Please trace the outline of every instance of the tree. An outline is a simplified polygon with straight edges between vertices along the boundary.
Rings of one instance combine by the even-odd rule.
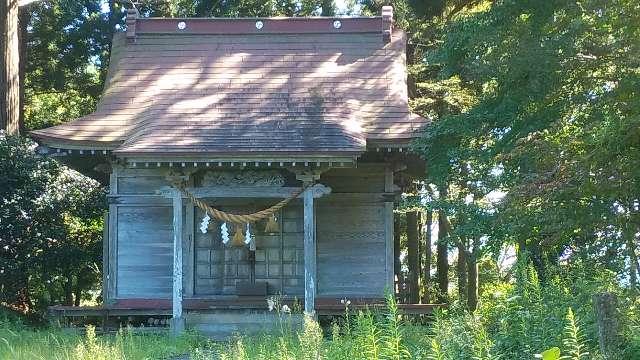
[[[105,191],[96,182],[58,164],[55,160],[38,156],[35,150],[36,144],[22,137],[1,135],[0,140],[0,201],[3,205],[0,209],[0,274],[0,302],[26,313],[42,312],[52,302],[57,303],[78,304],[84,291],[96,285],[101,269],[97,264],[101,253],[101,216],[105,206]]]
[[[24,9],[28,23],[23,24],[25,35],[23,40],[28,54],[25,64],[25,125],[27,129],[35,129],[55,125],[84,115],[94,110],[106,76],[111,42],[116,25],[123,25],[122,7],[115,2],[109,2],[113,6],[107,14],[102,11],[102,2],[98,0],[75,1],[65,0],[50,0],[35,3]]]
[[[534,265],[541,281],[564,259],[569,265],[588,264],[605,267],[626,276],[632,289],[636,288],[637,248],[640,156],[638,131],[640,124],[638,91],[640,82],[637,59],[640,54],[637,36],[640,30],[637,2],[621,0],[607,2],[592,0],[582,2],[558,1],[541,3],[532,1],[476,2],[462,12],[452,15],[447,5],[443,15],[430,20],[431,28],[421,28],[418,65],[412,68],[416,97],[411,103],[417,111],[437,118],[417,146],[431,166],[427,181],[448,184],[453,234],[473,234],[467,224],[474,224],[479,214],[490,215],[494,225],[468,238],[479,242],[480,253],[512,245],[518,246],[521,254]],[[486,197],[496,193],[507,194],[500,203],[479,212]],[[470,201],[478,210],[462,205]]]
[[[20,96],[19,55],[20,51],[18,37],[18,0],[2,0],[0,3],[0,48],[2,52],[0,63],[0,130],[4,130],[10,134],[18,134],[20,130]]]

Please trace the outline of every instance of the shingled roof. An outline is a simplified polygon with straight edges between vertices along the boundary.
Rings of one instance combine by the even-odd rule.
[[[405,48],[406,38],[402,31],[392,31],[391,9],[384,9],[382,17],[342,18],[180,19],[138,18],[136,12],[130,10],[127,20],[127,33],[116,34],[104,92],[95,112],[68,123],[31,132],[44,145],[60,148],[113,151],[114,155],[130,158],[172,157],[204,158],[244,155],[303,157],[357,156],[371,146],[407,144],[427,121],[409,112],[406,82]]]

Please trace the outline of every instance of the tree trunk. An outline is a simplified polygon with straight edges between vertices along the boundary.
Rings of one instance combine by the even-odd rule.
[[[0,130],[5,130],[9,134],[19,134],[20,126],[19,118],[20,116],[20,96],[19,55],[20,51],[18,35],[19,31],[18,22],[18,0],[0,0],[0,38],[2,38],[0,46],[2,50],[0,65]]]
[[[20,51],[19,56],[19,77],[20,81],[19,92],[19,131],[22,133],[26,132],[24,118],[25,96],[25,85],[26,74],[28,33],[27,28],[30,22],[32,14],[29,6],[24,6],[19,8],[19,47]]]
[[[630,269],[629,274],[631,295],[636,297],[638,289],[638,275],[637,271],[638,261],[636,251],[635,234],[631,233],[627,239],[627,252],[628,250]]]
[[[516,254],[517,260],[519,263],[528,262],[529,260],[527,257],[529,256],[526,247],[526,240],[519,238],[517,241],[518,247],[517,245],[517,250]]]
[[[467,267],[468,271],[467,288],[467,303],[469,311],[475,311],[477,307],[479,294],[478,291],[479,285],[479,281],[477,257],[474,253],[467,257]]]
[[[632,212],[623,227],[623,235],[626,240],[626,245],[627,255],[629,259],[629,287],[631,296],[636,296],[638,288],[638,275],[637,268],[638,260],[636,252],[636,229],[632,221],[635,217],[635,214]],[[633,204],[627,208],[629,209],[633,209]]]
[[[432,233],[431,228],[433,221],[433,214],[432,210],[427,210],[426,215],[426,231],[424,245],[424,251],[423,270],[422,274],[423,282],[423,294],[422,303],[428,304],[430,301],[430,290],[431,276],[430,272],[431,268],[431,259],[432,255],[431,244],[431,235]]]
[[[533,242],[530,244],[530,248],[528,252],[532,263],[537,275],[540,284],[546,284],[546,266],[543,251],[541,247],[542,245],[538,243]]]
[[[407,230],[407,241],[409,278],[409,299],[410,303],[418,303],[419,299],[419,272],[420,274],[418,243],[418,216],[416,211],[406,212]]]
[[[416,303],[420,303],[422,298],[423,290],[423,284],[424,280],[423,275],[423,258],[425,249],[424,248],[424,234],[423,215],[422,211],[416,211],[417,219],[417,238],[418,242],[417,265],[416,269],[418,280],[418,286],[416,292],[417,296]]]
[[[5,45],[7,36],[7,30],[8,0],[0,0],[0,51],[2,51],[0,58],[0,130],[5,130],[7,127],[7,113],[6,109],[7,103],[7,99],[5,95],[7,91],[6,74],[7,53]]]
[[[467,262],[466,245],[466,241],[460,240],[457,246],[458,256],[456,269],[458,281],[458,292],[459,300],[464,304],[467,298]]]
[[[438,296],[437,295],[438,302],[442,303],[447,302],[448,292],[448,270],[449,266],[448,261],[448,248],[447,244],[448,228],[448,221],[443,210],[439,210],[438,215],[438,228],[439,228],[437,244],[437,264]]]
[[[608,360],[616,359],[618,354],[618,349],[620,346],[620,323],[618,318],[617,301],[616,295],[611,293],[600,293],[593,296],[593,301],[597,324],[599,346],[604,358]]]
[[[322,0],[321,9],[322,7],[321,14],[323,16],[334,16],[335,14],[335,7],[334,0]]]
[[[400,252],[401,254],[400,241],[401,236],[400,233],[400,223],[399,214],[394,214],[394,274],[396,287],[395,291],[398,296],[401,292],[401,267]]]
[[[82,288],[79,283],[77,285],[74,290],[74,306],[80,306],[82,292]]]
[[[73,280],[71,276],[70,275],[65,283],[64,290],[64,297],[65,297],[64,301],[64,305],[71,306],[73,305]]]

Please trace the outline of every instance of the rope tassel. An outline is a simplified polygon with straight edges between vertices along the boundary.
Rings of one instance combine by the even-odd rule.
[[[235,229],[236,227],[236,231],[231,242],[231,246],[236,247],[241,247],[245,245],[245,236],[244,234],[242,225],[238,224],[236,224]]]
[[[265,226],[265,233],[273,234],[276,233],[280,232],[280,227],[277,221],[277,216],[276,218],[275,212],[267,221],[266,225]]]

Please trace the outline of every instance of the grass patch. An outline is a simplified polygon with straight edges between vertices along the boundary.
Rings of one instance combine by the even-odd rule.
[[[318,323],[311,317],[305,317],[303,329],[296,329],[290,320],[288,314],[281,314],[281,326],[272,333],[251,337],[238,336],[226,342],[214,342],[193,332],[188,332],[177,338],[164,334],[137,333],[125,329],[114,335],[97,335],[93,327],[87,327],[84,335],[56,329],[33,329],[20,324],[0,323],[0,359],[106,360],[143,359],[183,359],[188,358],[193,360],[218,359],[226,360],[267,359],[315,360],[320,359],[399,359],[422,358],[427,347],[428,328],[419,326],[413,326],[401,321],[392,299],[387,313],[358,312],[333,323],[328,331],[323,331]]]
[[[138,334],[124,329],[113,335],[96,335],[94,327],[88,327],[84,336],[79,334],[57,329],[34,329],[5,325],[0,328],[0,359],[30,360],[51,359],[60,360],[93,359],[97,360],[106,359],[112,360],[129,359],[167,359],[175,356],[189,353],[202,344],[206,343],[205,339],[193,333],[187,333],[182,336],[174,338],[164,334]]]

